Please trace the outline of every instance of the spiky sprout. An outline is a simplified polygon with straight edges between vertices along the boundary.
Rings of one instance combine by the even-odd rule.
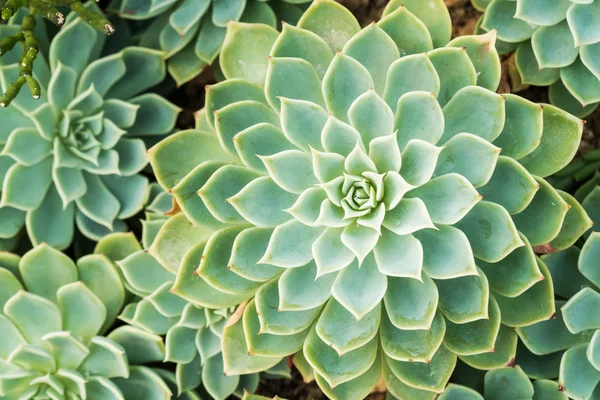
[[[29,7],[29,14],[22,19],[20,31],[14,35],[3,38],[0,42],[0,56],[9,52],[20,42],[22,47],[22,55],[19,60],[19,77],[7,87],[6,91],[0,98],[0,107],[7,107],[16,97],[25,83],[26,83],[34,99],[39,99],[41,90],[38,82],[33,75],[33,65],[39,52],[39,43],[34,33],[36,25],[35,15],[38,14],[58,26],[62,26],[65,22],[65,16],[55,7],[60,6],[67,6],[93,27],[108,35],[114,34],[115,27],[101,14],[87,9],[81,1],[69,0],[0,0],[0,17],[6,21],[13,17],[21,7]]]

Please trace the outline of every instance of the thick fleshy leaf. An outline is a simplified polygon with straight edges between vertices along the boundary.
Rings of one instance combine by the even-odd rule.
[[[477,85],[490,90],[495,91],[500,83],[501,73],[501,67],[499,55],[495,45],[496,41],[496,32],[492,31],[486,34],[480,35],[465,36],[457,38],[448,43],[448,47],[466,47],[467,52],[477,72]]]
[[[446,7],[443,2],[439,0],[435,0],[426,4],[418,0],[392,0],[384,11],[383,15],[386,16],[402,5],[403,5],[420,20],[426,25],[432,38],[434,47],[440,47],[449,42],[451,33],[451,22],[449,14]]]
[[[600,233],[594,232],[589,237],[581,250],[581,254],[579,259],[578,266],[579,271],[588,279],[597,286],[600,282],[600,274],[595,266],[600,254]]]
[[[493,346],[493,351],[469,356],[461,356],[461,360],[468,365],[478,369],[484,369],[486,370],[499,368],[510,365],[514,362],[517,350],[518,336],[514,330],[504,325],[501,325],[495,342]]]
[[[343,244],[341,237],[344,230],[343,228],[332,228],[330,227],[325,229],[318,239],[313,242],[312,247],[312,252],[317,268],[317,276],[321,276],[333,272],[340,270],[346,267],[354,260],[355,256],[353,252]]]
[[[423,265],[423,255],[424,251],[420,241],[411,235],[400,236],[390,231],[384,230],[374,249],[374,255],[379,271],[388,276],[412,278],[419,280],[421,279],[421,272]]]
[[[558,250],[564,250],[572,245],[588,230],[594,225],[592,221],[585,211],[582,206],[574,197],[567,193],[559,190],[556,190],[562,198],[570,207],[563,222],[562,227],[559,233],[550,243],[552,247]]]
[[[323,228],[307,226],[298,221],[292,220],[276,228],[270,240],[268,248],[259,263],[264,263],[289,268],[300,267],[311,261],[313,257],[311,249],[312,243],[323,233]]]
[[[481,27],[488,31],[496,28],[498,32],[498,38],[509,43],[525,41],[530,38],[535,30],[536,26],[525,21],[514,17],[517,11],[517,6],[516,2],[493,1],[486,10]]]
[[[51,187],[40,206],[35,210],[27,213],[26,222],[29,239],[31,240],[32,244],[37,245],[44,242],[58,249],[65,249],[70,245],[74,235],[74,225],[73,221],[75,212],[75,205],[72,203],[64,207],[61,199],[55,187]]]
[[[566,215],[570,207],[550,184],[543,179],[537,178],[539,189],[528,206],[521,212],[512,217],[517,229],[527,237],[533,246],[542,245],[549,242],[555,238],[559,233]]]
[[[281,98],[281,124],[284,135],[289,141],[305,151],[309,151],[310,147],[317,150],[322,150],[321,139],[323,129],[329,117],[328,113],[324,109],[317,105],[303,100],[298,100]]]
[[[109,378],[128,377],[130,372],[128,362],[124,348],[108,338],[100,337],[92,337],[89,346],[90,353],[83,362],[79,371],[92,375],[97,375]]]
[[[490,371],[485,376],[485,388],[484,395],[486,399],[499,400],[509,396],[509,398],[532,398],[534,397],[534,391],[532,383],[527,376],[519,366],[502,368]]]
[[[47,333],[62,330],[62,318],[59,310],[57,306],[46,299],[24,291],[20,291],[7,301],[4,307],[4,313],[14,324],[19,330],[28,343],[33,344],[40,344],[43,336]]]
[[[283,311],[297,311],[306,310],[318,307],[327,301],[331,295],[331,289],[338,274],[336,273],[331,273],[321,276],[317,276],[317,268],[314,262],[312,262],[300,268],[289,269],[284,272],[279,280],[279,297],[280,295],[279,309]]]
[[[339,53],[334,58],[329,67],[323,79],[323,93],[327,107],[334,117],[342,121],[347,122],[348,118],[347,114],[353,102],[361,95],[374,87],[373,79],[366,68],[352,57]]]
[[[594,290],[588,287],[586,287],[580,291],[575,295],[563,306],[562,311],[566,327],[573,333],[579,333],[587,329],[597,329],[599,326],[599,321],[594,314],[589,313],[600,303],[600,295]]]
[[[476,85],[477,79],[477,72],[469,58],[467,53],[466,48],[457,48],[447,47],[433,50],[427,53],[429,58],[433,64],[440,79],[440,88],[438,96],[439,103],[443,107],[464,87]],[[476,90],[476,88],[470,88],[467,90]],[[478,132],[470,132],[475,134]]]
[[[522,212],[530,204],[537,192],[540,186],[534,177],[519,163],[510,157],[500,156],[490,180],[483,186],[478,188],[478,192],[482,195],[485,200],[500,205],[504,208],[511,214],[516,214]]]
[[[488,312],[489,292],[488,281],[484,273],[478,269],[479,276],[475,275],[445,280],[436,280],[435,283],[439,292],[439,307],[447,319],[457,324],[462,324],[479,320],[489,318]]]
[[[288,150],[269,156],[265,156],[261,158],[270,176],[280,187],[289,192],[299,194],[304,190],[318,182],[313,172],[311,157],[309,155],[298,150]]]
[[[10,134],[2,151],[2,155],[10,156],[13,159],[23,165],[30,166],[40,162],[48,156],[49,156],[52,150],[52,142],[45,139],[33,128],[17,128]]]
[[[575,4],[567,11],[567,19],[575,40],[575,46],[597,43],[600,39],[600,33],[595,25],[595,24],[600,18],[600,7],[594,2],[587,1],[586,3],[575,1],[582,4]]]
[[[227,200],[246,220],[259,227],[275,227],[289,220],[291,216],[283,211],[291,206],[295,200],[295,196],[283,190],[269,177],[262,177],[252,181],[234,196]]]
[[[369,369],[364,373],[358,377],[332,388],[319,374],[315,374],[315,380],[325,395],[334,400],[343,400],[341,399],[356,400],[361,399],[368,395],[375,387],[381,378],[381,362],[378,357]]]
[[[346,8],[334,2],[318,2],[309,8],[300,19],[297,24],[298,28],[304,29],[315,33],[322,38],[329,46],[333,52],[341,51],[348,40],[360,31],[360,26],[355,17]]]
[[[417,139],[412,139],[406,146],[402,152],[402,166],[400,174],[408,183],[416,187],[424,184],[430,180],[433,174],[437,160],[442,149],[441,147],[437,147],[425,141]]]
[[[321,81],[319,76],[313,66],[308,62],[304,60],[296,58],[279,58],[271,57],[269,63],[265,85],[265,93],[268,101],[272,108],[279,111],[281,107],[279,97],[297,100],[302,100],[311,102],[320,106],[324,106],[323,96],[321,92]],[[297,84],[290,84],[293,82],[297,82]]]
[[[434,48],[431,36],[426,26],[421,19],[420,19],[407,9],[404,5],[400,5],[397,9],[387,13],[377,25],[389,35],[396,45],[401,56],[423,53],[433,49]],[[390,5],[386,10],[390,10]]]
[[[346,157],[358,144],[362,149],[363,145],[359,132],[350,125],[337,119],[332,116],[330,116],[323,128],[321,139],[323,147],[327,152],[336,153]]]
[[[532,152],[520,160],[520,161],[530,173],[537,175],[543,178],[556,172],[563,168],[570,162],[578,148],[582,133],[583,125],[581,120],[551,105],[544,105],[543,112],[543,131],[541,141],[537,148]]]
[[[497,204],[485,201],[479,201],[469,212],[463,219],[458,222],[455,226],[464,232],[469,240],[475,256],[487,262],[496,262],[504,258],[515,249],[524,245],[508,212],[503,208]]]
[[[351,105],[348,111],[348,117],[352,126],[359,131],[366,147],[372,140],[378,137],[391,135],[393,133],[394,117],[393,112],[381,97],[374,91],[374,90],[370,90],[357,98]]]
[[[477,271],[471,247],[467,238],[463,232],[451,226],[439,226],[437,230],[431,229],[427,229],[416,232],[415,236],[421,244],[423,253],[423,270],[430,277],[436,279],[454,279],[462,276],[477,275]]]
[[[439,297],[437,288],[432,279],[423,273],[421,282],[415,279],[388,277],[388,287],[384,297],[387,314],[393,325],[400,329],[409,330],[424,329],[426,330],[430,328],[437,309]]]
[[[31,166],[25,166],[18,163],[13,164],[8,170],[3,182],[0,205],[3,206],[10,206],[17,209],[25,211],[33,211],[41,205],[52,182],[52,158],[47,158],[44,160]],[[29,182],[23,186],[22,182]]]
[[[586,356],[587,344],[583,344],[570,348],[563,356],[560,365],[559,385],[564,388],[564,393],[572,398],[587,399],[591,398],[596,386],[600,380],[600,371],[595,368],[590,362]]]
[[[227,79],[240,78],[252,83],[262,86],[264,83],[267,71],[268,57],[272,47],[279,34],[275,29],[263,24],[255,24],[233,23],[228,24],[227,34],[221,50],[220,60],[219,62],[224,75]]]
[[[494,296],[500,306],[502,318],[502,323],[511,327],[517,327],[530,325],[537,322],[551,318],[555,311],[555,306],[553,297],[552,278],[547,268],[542,261],[538,258],[538,267],[544,278],[538,282],[518,297],[511,298],[495,293]]]
[[[387,229],[399,235],[407,235],[423,229],[436,229],[430,217],[426,206],[424,202],[418,198],[406,198],[401,200],[395,208],[386,212],[384,220],[382,225]]]

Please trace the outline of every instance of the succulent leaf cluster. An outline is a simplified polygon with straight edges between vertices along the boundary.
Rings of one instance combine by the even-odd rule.
[[[313,2],[296,27],[285,24],[281,33],[266,25],[230,22],[219,61],[226,80],[207,88],[206,108],[198,114],[197,129],[172,134],[150,150],[150,159],[159,184],[175,198],[178,212],[163,224],[148,252],[162,265],[178,274],[171,292],[198,305],[218,309],[239,305],[222,336],[224,368],[228,375],[263,371],[290,354],[306,378],[313,377],[328,397],[335,399],[363,399],[382,378],[392,394],[402,398],[433,399],[443,390],[458,359],[484,371],[505,366],[516,356],[517,329],[548,319],[556,312],[550,272],[530,247],[551,242],[556,249],[569,248],[592,224],[575,198],[551,187],[544,178],[565,167],[576,153],[582,130],[582,121],[551,105],[537,105],[516,96],[494,94],[500,78],[500,65],[493,34],[450,40],[450,18],[442,1],[391,1],[381,21],[361,30],[351,13],[330,0]]]
[[[25,230],[34,246],[44,242],[62,250],[71,244],[76,228],[88,238],[97,240],[112,231],[128,230],[125,220],[141,210],[148,197],[148,179],[139,173],[147,164],[146,141],[170,133],[173,129],[179,109],[157,94],[144,92],[162,81],[167,73],[161,52],[139,47],[128,47],[114,54],[103,54],[107,37],[72,14],[63,28],[52,40],[47,58],[41,54],[32,72],[41,85],[41,100],[35,101],[24,93],[15,98],[11,107],[0,109],[0,181],[1,185],[0,212],[0,238],[13,242],[20,231]],[[19,75],[18,54],[13,51],[0,58],[0,86],[4,88]],[[15,25],[0,26],[0,34],[15,30]]]
[[[119,316],[122,321],[143,331],[143,335],[149,335],[159,340],[160,336],[166,336],[163,350],[154,361],[176,363],[175,384],[175,392],[182,396],[194,396],[194,391],[205,392],[210,398],[222,400],[233,394],[241,398],[245,392],[254,392],[258,385],[259,374],[241,375],[224,375],[220,343],[224,328],[228,318],[233,314],[235,308],[213,309],[204,308],[174,294],[170,290],[176,279],[176,271],[167,269],[145,250],[151,246],[157,233],[166,221],[165,215],[171,208],[171,196],[161,190],[147,209],[146,218],[143,222],[142,247],[131,233],[114,233],[100,240],[96,248],[95,253],[107,254],[120,270],[125,287],[133,296]],[[283,364],[269,372],[275,376],[290,376]],[[153,189],[161,189],[153,185]]]
[[[179,86],[198,75],[207,65],[211,65],[216,61],[225,38],[227,22],[232,21],[267,24],[275,28],[282,21],[295,24],[303,13],[303,4],[312,0],[199,0],[195,1],[179,0],[113,0],[109,7],[118,12],[121,18],[136,20],[151,20],[150,25],[142,31],[139,45],[164,51],[168,59],[168,70]]]
[[[549,96],[552,103],[581,117],[591,114],[597,107],[600,102],[600,0],[561,0],[557,1],[535,0],[474,0],[474,5],[485,12],[480,26],[483,31],[497,30],[498,39],[503,42],[499,45],[500,52],[507,53],[515,51],[511,74],[515,89],[528,85],[549,86]]]

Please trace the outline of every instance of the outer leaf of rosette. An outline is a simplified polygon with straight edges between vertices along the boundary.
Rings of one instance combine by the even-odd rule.
[[[538,282],[545,278],[540,271],[535,253],[526,237],[522,234],[519,235],[526,245],[516,249],[503,259],[495,263],[488,263],[482,260],[478,260],[478,265],[484,272],[489,280],[490,288],[501,295],[512,298],[516,297],[522,294]]]
[[[200,164],[206,161],[214,161],[233,162],[237,159],[233,157],[222,148],[216,136],[212,133],[193,130],[186,130],[170,136],[148,150],[151,165],[158,181],[162,187],[168,190],[172,188],[176,185],[190,172]]]
[[[432,39],[434,48],[440,47],[445,45],[450,41],[452,26],[448,10],[442,0],[436,0],[425,3],[418,0],[392,0],[386,7],[383,13],[384,17],[392,12],[402,5],[404,6],[421,21],[428,29]]]
[[[570,208],[569,204],[560,195],[550,184],[543,179],[535,177],[540,187],[530,204],[521,212],[512,216],[514,222],[517,227],[529,240],[533,246],[542,245],[551,241],[559,234],[566,216]]]
[[[559,378],[559,385],[564,388],[564,393],[568,395],[570,398],[581,399],[591,398],[597,385],[600,381],[600,370],[596,369],[587,357],[588,344],[581,344],[571,348],[565,352],[561,360]]]
[[[239,78],[231,78],[213,85],[209,85],[205,87],[206,92],[205,109],[203,109],[206,116],[206,120],[212,131],[215,131],[215,120],[214,113],[222,108],[226,106],[240,101],[251,100],[259,102],[265,105],[268,105],[265,97],[263,88],[255,84]]]
[[[315,33],[323,39],[329,46],[333,52],[341,51],[348,40],[360,31],[360,25],[350,11],[341,5],[333,1],[318,1],[312,3],[308,9],[299,20],[297,24],[298,28],[304,29]]]
[[[508,326],[514,327],[518,327],[530,325],[551,318],[555,312],[554,296],[552,282],[552,278],[545,264],[538,258],[537,260],[539,269],[544,277],[544,279],[538,282],[518,297],[511,298],[496,294],[494,296],[500,307],[502,315],[502,323]]]
[[[479,370],[491,370],[513,364],[517,353],[517,344],[519,341],[518,336],[514,330],[504,325],[501,325],[495,342],[490,352],[466,356],[459,356],[462,361],[470,366]]]
[[[322,376],[328,384],[332,387],[342,384],[358,377],[366,372],[376,360],[377,352],[377,339],[374,338],[366,344],[354,350],[340,356],[337,352],[326,343],[321,340],[318,335],[314,326],[304,343],[304,354],[310,365],[314,368],[316,373]]]
[[[245,306],[240,306],[228,321],[223,333],[221,345],[223,350],[224,374],[229,375],[237,375],[254,373],[263,371],[276,365],[281,359],[281,357],[270,357],[254,355],[249,354],[245,336],[242,318]]]
[[[556,305],[557,310],[555,318],[539,322],[535,324],[518,328],[516,330],[521,340],[528,349],[533,353],[537,355],[545,355],[568,349],[579,344],[588,342],[593,334],[594,330],[587,330],[574,334],[568,330],[564,320],[561,308],[566,302],[557,300]]]
[[[382,361],[382,373],[384,381],[390,394],[394,396],[392,399],[405,397],[410,399],[429,400],[437,399],[438,393],[415,388],[408,385],[399,379],[389,367],[387,359],[383,356]]]
[[[520,161],[530,173],[537,175],[543,178],[552,174],[558,171],[567,165],[572,159],[578,149],[581,138],[583,127],[583,121],[551,105],[544,105],[543,114],[543,131],[541,141],[538,147],[532,152],[520,160]]]
[[[393,360],[386,356],[387,363],[392,373],[400,380],[407,385],[416,388],[437,393],[441,393],[448,382],[456,364],[457,356],[442,345],[437,351],[429,363],[417,362],[405,362]]]
[[[264,85],[268,64],[268,58],[272,47],[280,33],[270,26],[262,24],[249,24],[237,22],[229,22],[227,26],[227,33],[221,51],[219,60],[222,71],[227,79],[240,78],[260,86]]]
[[[421,330],[404,330],[396,328],[391,322],[386,313],[382,318],[380,330],[380,337],[381,347],[385,355],[391,359],[400,361],[409,362],[428,363],[441,346],[446,332],[446,324],[443,315],[438,311],[429,329]]]
[[[504,127],[506,114],[505,107],[505,97],[497,94],[489,90],[476,86],[460,87],[443,108],[445,122],[444,133],[438,144],[443,144],[447,142],[455,136],[461,133],[470,133],[480,137],[487,141],[492,142],[500,135]]]
[[[309,332],[308,327],[302,331],[288,335],[275,335],[260,331],[261,327],[260,320],[258,315],[255,301],[251,300],[244,310],[243,321],[244,332],[249,355],[272,357],[277,357],[281,358],[301,350],[304,342]]]
[[[381,378],[381,356],[378,354],[377,358],[366,372],[356,378],[341,384],[334,387],[331,387],[321,375],[315,373],[315,380],[323,392],[332,400],[360,400],[366,397],[375,387]]]
[[[427,55],[435,68],[440,80],[440,89],[438,97],[439,104],[443,107],[451,100],[460,89],[470,86],[476,85],[477,79],[477,74],[474,66],[469,57],[465,48],[457,48],[447,47],[433,50],[427,53]]]
[[[215,231],[203,226],[193,226],[182,212],[168,219],[166,223],[162,226],[148,252],[158,260],[160,264],[173,273],[177,272],[182,261],[188,250],[198,243],[205,242]]]
[[[533,398],[534,392],[533,385],[527,376],[519,366],[507,367],[488,372],[485,377],[485,389],[484,393],[485,399],[498,400],[506,398]]]
[[[467,52],[477,72],[477,84],[482,87],[494,91],[498,88],[501,76],[501,66],[499,56],[495,46],[496,38],[496,31],[493,30],[484,35],[464,36],[450,41],[447,46],[452,47],[466,47]]]
[[[502,207],[496,204],[485,201],[479,201],[462,220],[454,225],[464,232],[469,240],[475,256],[487,262],[496,262],[501,260],[509,254],[515,249],[524,245],[508,212]]]

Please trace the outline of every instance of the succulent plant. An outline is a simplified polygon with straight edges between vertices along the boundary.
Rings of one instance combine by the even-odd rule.
[[[191,395],[197,390],[216,400],[223,400],[234,394],[239,397],[244,396],[244,391],[253,392],[258,386],[258,374],[239,376],[224,376],[220,343],[223,330],[227,320],[234,311],[235,307],[212,310],[192,303],[171,293],[170,289],[176,279],[176,271],[165,268],[150,254],[143,249],[131,233],[117,233],[106,236],[98,243],[95,252],[105,254],[119,266],[126,289],[135,296],[127,305],[119,316],[124,322],[141,329],[144,333],[160,339],[160,335],[166,335],[165,345],[162,353],[151,360],[177,363],[175,378],[176,393],[180,395]],[[171,204],[171,197],[163,191],[156,195],[147,213],[147,218],[143,223],[142,243],[145,249],[149,248],[155,236],[165,222],[165,217],[161,218]],[[281,371],[275,369],[271,372],[276,375],[281,375]],[[279,365],[279,369],[287,370],[287,366]],[[140,335],[140,331],[133,331],[135,335]],[[289,376],[285,371],[282,375]],[[136,342],[132,339],[127,342]]]
[[[295,24],[301,16],[304,4],[312,0],[235,0],[231,1],[217,0],[199,0],[195,1],[183,0],[113,0],[109,7],[117,12],[121,18],[136,20],[152,20],[140,35],[140,45],[165,51],[168,59],[168,71],[175,81],[180,85],[194,78],[208,65],[214,64],[225,38],[226,26],[229,21],[237,21],[267,24],[275,28],[280,21]]]
[[[117,53],[101,56],[107,38],[73,15],[52,41],[47,62],[41,59],[35,63],[33,73],[42,86],[42,100],[36,102],[24,93],[16,97],[11,107],[0,109],[0,181],[2,185],[0,205],[0,239],[12,239],[24,226],[33,245],[44,242],[60,249],[68,247],[72,241],[75,227],[88,238],[97,240],[109,232],[127,230],[124,220],[136,214],[144,206],[148,193],[148,179],[139,173],[148,163],[145,141],[172,132],[179,109],[158,95],[142,92],[162,81],[167,73],[161,52],[137,47],[128,47]],[[0,83],[3,88],[19,74],[18,54],[13,51],[0,58]],[[15,29],[13,25],[0,26],[0,35]]]
[[[480,27],[485,31],[496,30],[499,39],[503,42],[499,49],[503,52],[509,53],[515,51],[514,59],[510,66],[513,80],[513,87],[517,89],[526,85],[549,86],[549,96],[552,103],[580,117],[588,115],[596,109],[600,101],[600,0],[560,0],[556,1],[536,0],[474,0],[474,5],[485,12]]]
[[[58,26],[65,24],[65,17],[55,6],[66,6],[79,15],[89,24],[96,29],[108,35],[114,33],[115,29],[102,13],[85,7],[82,2],[75,0],[0,0],[0,11],[2,20],[7,21],[12,18],[23,8],[28,8],[30,13],[20,18],[20,29],[13,34],[0,36],[0,57],[10,51],[20,42],[22,50],[18,63],[19,74],[17,79],[6,87],[4,94],[0,98],[0,107],[7,107],[18,94],[23,86],[27,84],[33,98],[38,99],[41,93],[41,86],[33,74],[33,65],[40,51],[40,43],[35,31],[42,16]]]
[[[148,151],[158,182],[174,196],[180,211],[165,223],[148,251],[164,266],[178,273],[171,292],[202,306],[219,309],[241,304],[225,329],[222,341],[225,373],[236,374],[261,371],[295,352],[295,363],[309,378],[312,374],[325,393],[333,399],[363,399],[382,377],[391,392],[404,398],[433,399],[445,386],[458,358],[482,370],[505,366],[514,356],[518,337],[513,329],[550,318],[555,312],[551,278],[543,262],[535,256],[530,246],[556,242],[568,248],[591,226],[578,202],[566,193],[556,192],[543,178],[563,168],[576,153],[582,130],[582,121],[555,107],[537,105],[516,96],[494,94],[501,72],[492,34],[450,40],[449,15],[442,1],[390,1],[380,22],[361,30],[353,16],[336,2],[321,0],[312,4],[296,26],[284,26],[281,34],[267,25],[230,23],[219,61],[227,80],[207,88],[206,109],[198,113],[197,129],[176,133]]]
[[[563,400],[568,400],[567,396],[561,392],[558,383],[554,381],[545,379],[540,379],[532,382],[529,378],[519,366],[511,366],[488,371],[485,375],[481,384],[483,387],[483,395],[477,391],[465,386],[454,384],[448,385],[445,391],[437,400],[491,400],[524,399]]]

